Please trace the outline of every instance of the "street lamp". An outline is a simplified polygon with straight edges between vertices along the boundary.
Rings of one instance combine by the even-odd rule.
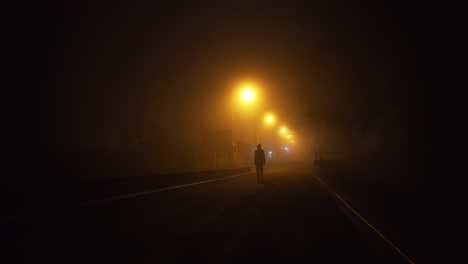
[[[231,99],[231,141],[233,145],[234,143],[234,103],[239,102],[243,104],[252,104],[256,99],[256,93],[255,86],[249,83],[245,83],[238,87],[240,88],[236,91],[234,98]],[[257,139],[256,130],[256,126],[255,124],[254,139],[254,143],[256,143]],[[232,160],[233,162],[233,157]]]
[[[262,121],[263,126],[257,131],[257,143],[258,143],[262,144],[263,138],[264,133],[265,129],[270,128],[274,126],[276,122],[276,118],[274,114],[270,113],[267,113],[262,115],[262,119],[261,120],[259,119],[255,121]]]
[[[242,101],[246,103],[250,103],[253,102],[254,98],[255,98],[255,94],[254,90],[250,87],[245,87],[241,92],[241,97]]]
[[[270,126],[274,124],[276,120],[275,121],[275,117],[271,114],[267,114],[265,117],[265,123]]]
[[[280,134],[285,135],[287,132],[288,131],[286,127],[281,127],[279,131]]]

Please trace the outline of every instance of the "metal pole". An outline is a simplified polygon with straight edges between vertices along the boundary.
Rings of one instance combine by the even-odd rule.
[[[230,163],[232,167],[234,164],[234,109],[232,99],[231,97],[231,136],[230,153]]]
[[[253,119],[254,123],[254,147],[256,147],[257,143],[258,145],[257,130],[257,115],[255,114]]]

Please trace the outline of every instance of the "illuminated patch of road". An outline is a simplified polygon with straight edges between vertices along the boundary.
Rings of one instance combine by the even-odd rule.
[[[35,211],[16,214],[4,217],[1,218],[7,220],[12,220],[20,218],[25,218],[48,214],[59,211],[70,209],[90,206],[131,198],[161,192],[182,188],[213,182],[225,180],[242,176],[254,173],[252,172],[238,174],[226,177],[202,181],[186,184],[177,185],[146,191],[116,196],[90,201],[76,203],[59,206]]]

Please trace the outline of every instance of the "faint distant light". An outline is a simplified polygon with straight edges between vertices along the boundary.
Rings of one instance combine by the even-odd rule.
[[[284,147],[285,152],[286,151],[289,151],[289,148],[288,147]]]
[[[281,127],[283,128],[280,128],[279,132],[284,135],[285,134],[287,133],[287,128],[285,127]]]
[[[272,155],[272,151],[269,151],[269,156],[271,159]]]

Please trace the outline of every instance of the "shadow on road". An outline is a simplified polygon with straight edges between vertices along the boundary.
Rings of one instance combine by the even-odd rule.
[[[258,183],[261,185],[263,185],[267,187],[274,187],[278,185],[278,183],[274,181],[268,180],[263,180]]]

